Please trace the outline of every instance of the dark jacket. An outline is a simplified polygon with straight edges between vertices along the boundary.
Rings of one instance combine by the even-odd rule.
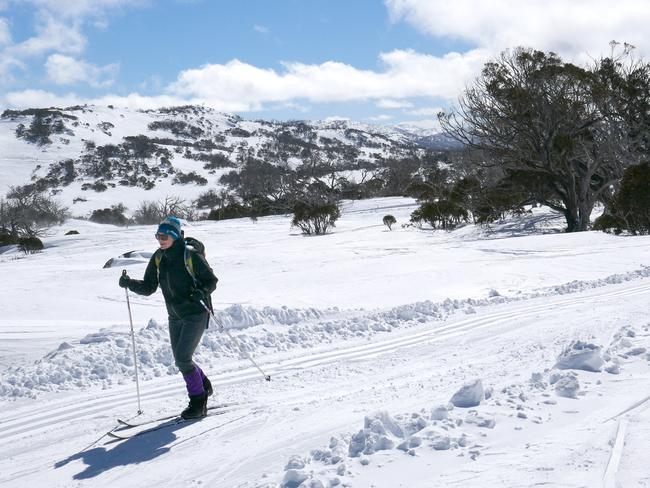
[[[195,283],[186,268],[184,255],[185,245],[183,239],[177,239],[169,249],[165,250],[158,249],[151,258],[145,271],[143,280],[137,280],[131,279],[128,286],[130,290],[138,294],[147,296],[153,294],[160,285],[169,315],[176,318],[182,318],[205,311],[201,304],[190,300],[190,296],[195,287]],[[215,289],[218,281],[204,257],[193,250],[189,250],[192,262],[193,270],[197,281],[196,288],[202,289],[208,298],[208,305],[210,308],[209,296]],[[156,263],[156,256],[160,256],[159,269]]]

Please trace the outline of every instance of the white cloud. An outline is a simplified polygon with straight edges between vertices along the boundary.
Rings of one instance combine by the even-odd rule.
[[[585,61],[588,56],[597,57],[601,54],[609,54],[609,41],[614,39],[621,42],[626,41],[638,47],[641,54],[650,53],[650,38],[647,34],[647,27],[650,23],[650,8],[645,0],[619,0],[613,4],[610,0],[544,0],[493,0],[489,2],[478,2],[474,0],[456,0],[452,2],[440,0],[384,0],[393,21],[403,20],[434,37],[463,40],[494,54],[510,47],[525,46],[547,51],[551,50],[577,61]]]
[[[439,57],[421,54],[410,51],[397,50],[379,55],[383,69],[379,71],[361,70],[347,64],[330,61],[320,64],[285,63],[283,72],[261,68],[236,60],[223,64],[211,64],[181,72],[168,91],[173,96],[194,98],[218,109],[239,111],[260,110],[266,103],[283,102],[304,99],[317,103],[380,99],[402,99],[421,96],[455,98],[459,91],[459,87],[471,79],[483,63],[484,54],[478,50],[462,54],[452,53]]]
[[[48,57],[45,65],[48,78],[53,82],[60,85],[68,85],[78,83],[86,83],[94,87],[103,87],[110,86],[113,82],[118,70],[117,64],[112,64],[102,67],[98,67],[83,61],[70,57],[59,54],[55,54]]]
[[[408,108],[413,106],[413,104],[406,100],[401,100],[391,99],[385,98],[387,99],[381,99],[376,102],[376,107],[384,109],[393,109]]]
[[[438,113],[442,111],[443,109],[439,107],[422,107],[420,108],[406,111],[406,113],[410,115],[421,116],[429,116],[436,117]]]
[[[11,34],[9,26],[9,22],[4,18],[0,17],[0,47],[11,43]]]
[[[43,90],[32,90],[28,90],[9,92],[0,99],[1,104],[5,106],[17,108],[46,107],[52,106],[63,107],[84,104],[98,105],[100,106],[113,105],[117,107],[124,107],[132,109],[150,109],[165,106],[175,106],[187,103],[187,100],[166,96],[149,97],[134,93],[125,96],[109,95],[93,98],[81,97],[73,93],[63,95],[59,95]]]
[[[86,39],[80,32],[80,26],[77,22],[73,25],[66,24],[51,16],[45,14],[40,17],[36,27],[36,35],[26,40],[8,47],[7,50],[10,54],[21,57],[36,56],[51,51],[55,51],[74,54],[82,52],[85,48],[86,44]]]
[[[255,24],[253,28],[256,32],[263,34],[269,34],[270,32],[269,28],[266,27],[266,26]]]
[[[111,11],[122,8],[140,6],[149,4],[151,0],[0,0],[0,10],[13,4],[24,6],[26,4],[33,7],[34,36],[18,41],[12,40],[6,19],[0,18],[0,82],[6,82],[12,79],[12,71],[16,66],[25,67],[24,61],[28,58],[46,55],[53,52],[77,56],[85,50],[87,41],[84,31],[86,25],[91,24],[99,28],[108,26],[107,14]],[[104,82],[98,82],[102,87]]]
[[[60,18],[67,19],[79,19],[104,16],[108,11],[118,9],[124,7],[132,7],[146,5],[152,3],[147,0],[18,0],[22,3],[30,3],[40,11],[49,12]]]

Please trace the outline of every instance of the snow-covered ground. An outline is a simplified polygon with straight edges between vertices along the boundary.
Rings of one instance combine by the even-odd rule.
[[[72,220],[51,232],[44,252],[26,256],[12,250],[0,254],[2,309],[0,316],[0,404],[5,412],[0,423],[0,486],[117,486],[314,487],[639,487],[650,486],[647,452],[650,442],[650,323],[647,313],[650,269],[650,237],[616,237],[594,232],[563,234],[563,218],[543,209],[483,229],[470,225],[449,233],[400,226],[416,206],[410,199],[393,198],[344,203],[341,219],[331,235],[305,238],[290,228],[287,216],[187,224],[186,233],[202,240],[220,282],[214,297],[217,321],[226,326],[273,380],[267,383],[225,333],[212,326],[205,335],[196,357],[213,381],[216,392],[209,404],[228,404],[200,422],[172,424],[148,434],[105,444],[117,418],[148,419],[177,413],[186,402],[182,380],[175,371],[168,345],[164,307],[160,293],[148,298],[130,295],[139,363],[143,415],[138,416],[129,322],[124,293],[116,284],[122,269],[139,278],[154,247],[154,226],[119,228]],[[399,223],[390,231],[380,223],[385,214],[394,215]]]

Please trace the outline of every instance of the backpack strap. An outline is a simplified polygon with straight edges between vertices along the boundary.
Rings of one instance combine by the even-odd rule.
[[[184,260],[185,268],[194,283],[195,287],[199,285],[194,269],[192,257],[192,251],[185,245],[184,252]],[[157,269],[158,275],[158,281],[160,278],[160,271],[161,255],[157,250],[154,255],[154,259],[155,265]]]
[[[192,256],[192,251],[185,245],[184,254],[184,258],[185,268],[192,279],[195,287],[199,287],[199,283],[196,277],[194,270]]]

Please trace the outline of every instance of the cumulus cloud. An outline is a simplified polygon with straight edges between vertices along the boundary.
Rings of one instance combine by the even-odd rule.
[[[34,34],[29,38],[13,41],[7,20],[0,17],[0,81],[5,82],[12,80],[12,70],[17,67],[24,67],[26,59],[54,53],[77,55],[85,50],[87,43],[84,29],[89,23],[95,26],[106,26],[108,13],[117,9],[149,4],[149,0],[7,0],[0,4],[0,9],[16,4],[33,6],[33,20]],[[104,87],[104,82],[98,82],[91,76],[90,81]]]
[[[85,48],[86,44],[86,39],[80,32],[80,26],[76,23],[72,25],[64,23],[52,16],[43,14],[36,25],[36,35],[16,44],[9,46],[5,51],[12,55],[22,57],[36,56],[51,51],[55,51],[74,54],[82,52]]]
[[[181,97],[185,96],[200,100],[206,104],[224,110],[259,110],[265,103],[282,102],[303,99],[313,102],[342,102],[356,100],[383,100],[395,98],[402,99],[421,96],[454,98],[457,94],[459,87],[471,79],[480,67],[484,57],[483,53],[475,50],[463,54],[451,53],[441,57],[421,54],[408,50],[397,50],[379,55],[383,69],[376,71],[359,69],[344,63],[330,61],[319,64],[285,63],[282,71],[261,68],[236,60],[223,64],[211,64],[181,72],[176,81],[169,88],[169,94]]]
[[[48,78],[53,82],[60,85],[68,85],[78,83],[86,83],[94,87],[103,87],[111,85],[119,67],[115,64],[111,64],[103,67],[98,67],[88,63],[71,57],[59,54],[55,54],[48,57],[45,65]]]
[[[601,54],[609,54],[608,42],[614,39],[636,45],[642,54],[650,52],[650,39],[647,35],[647,26],[650,22],[650,10],[646,1],[632,0],[619,0],[614,4],[609,0],[544,0],[495,0],[488,2],[477,2],[473,0],[457,0],[450,2],[439,0],[384,0],[393,21],[406,21],[421,31],[439,38],[462,40],[493,53],[517,46],[526,46],[544,50],[551,50],[578,61],[587,59],[588,55],[597,57]]]

